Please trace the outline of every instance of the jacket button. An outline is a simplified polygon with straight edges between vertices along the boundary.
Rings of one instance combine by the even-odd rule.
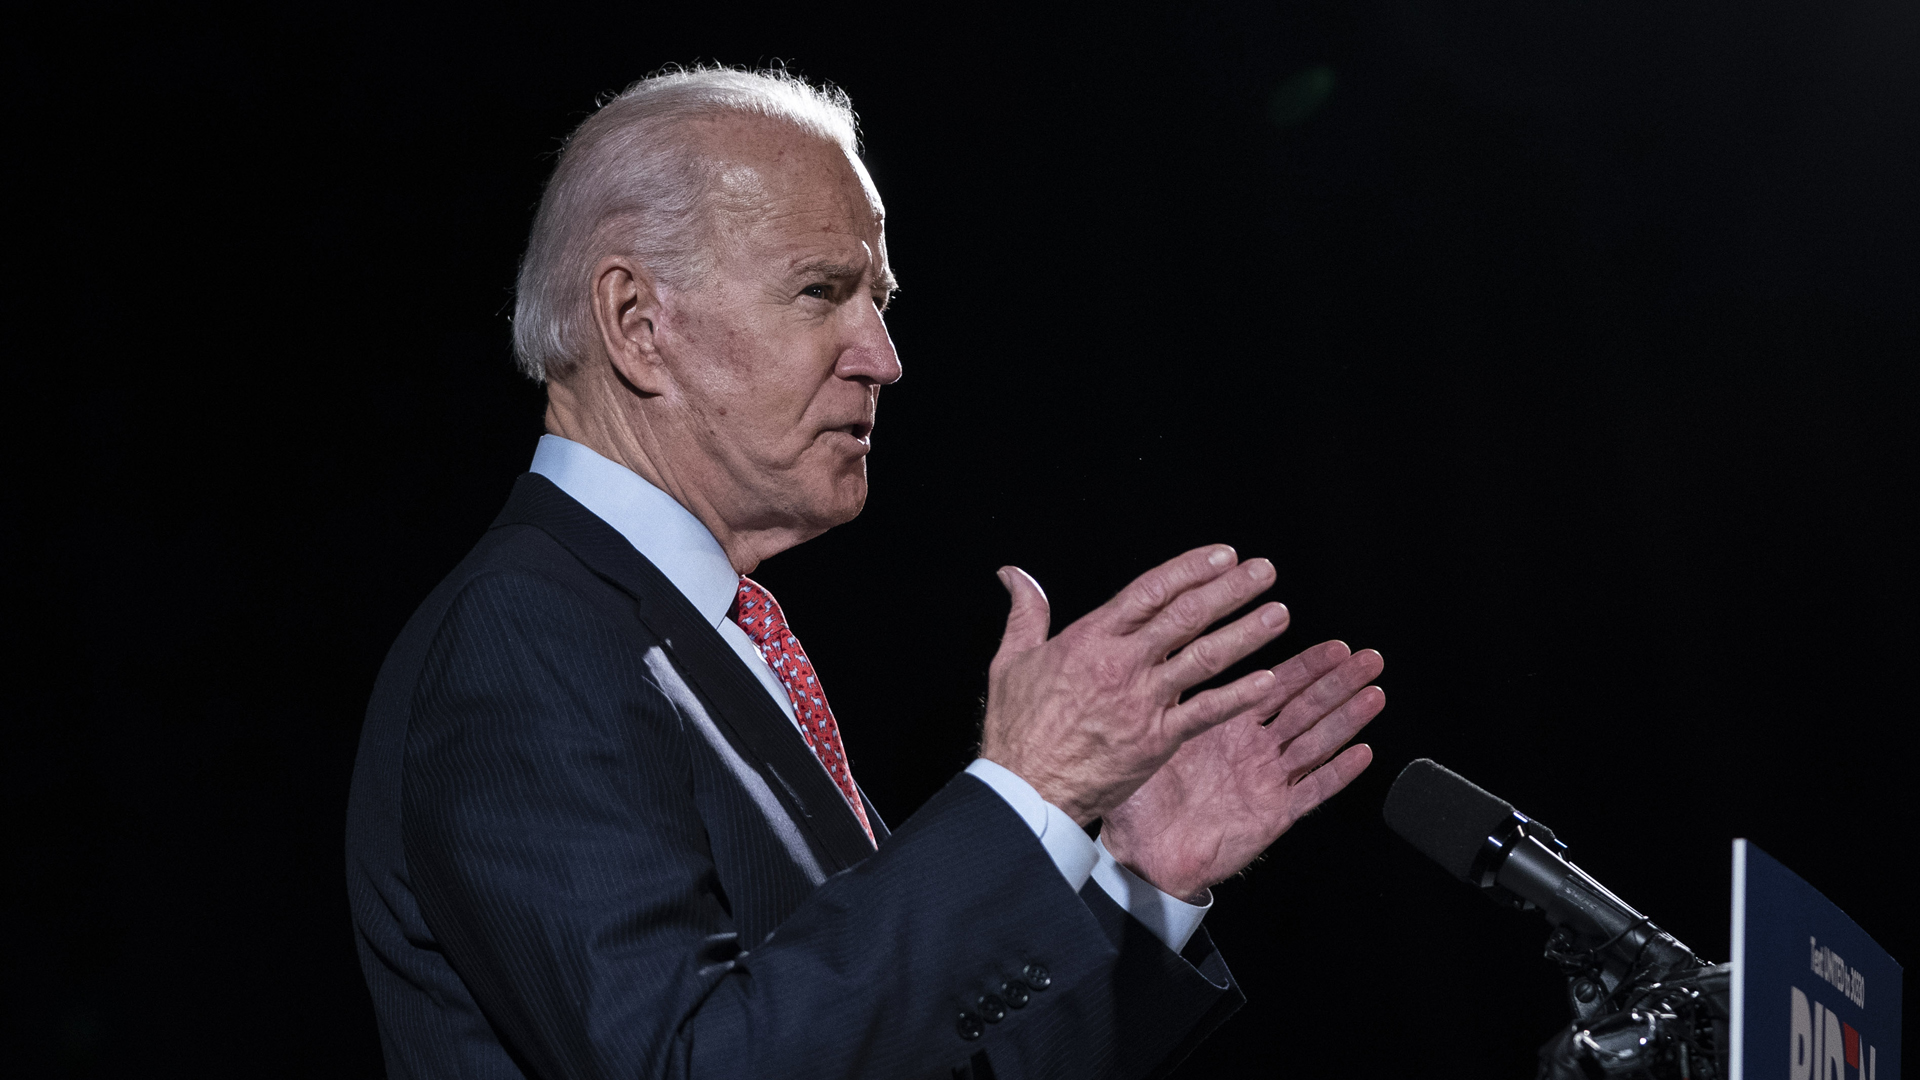
[[[1044,965],[1036,962],[1027,964],[1022,974],[1024,980],[1034,991],[1045,991],[1051,984],[1050,973]]]
[[[987,994],[980,997],[977,1001],[977,1007],[982,1018],[988,1023],[997,1023],[1004,1019],[1007,1013],[1006,1003],[1000,998],[992,994]]]
[[[1000,988],[1000,995],[1010,1008],[1017,1009],[1025,1007],[1031,999],[1030,991],[1025,984],[1017,980],[1012,980],[1002,984]]]
[[[965,1040],[975,1040],[980,1038],[984,1031],[984,1026],[979,1016],[970,1011],[963,1010],[959,1015],[956,1027],[959,1036]]]

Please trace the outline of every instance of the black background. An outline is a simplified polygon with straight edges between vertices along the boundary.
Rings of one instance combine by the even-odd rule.
[[[298,11],[238,19],[182,8],[17,25],[6,48],[11,139],[9,363],[14,442],[5,813],[5,1072],[23,1076],[379,1076],[379,1049],[345,910],[341,832],[359,716],[384,651],[413,607],[476,538],[533,452],[543,398],[510,368],[506,314],[513,269],[556,141],[607,92],[669,61],[787,62],[854,95],[905,287],[889,320],[908,375],[884,396],[864,517],[761,568],[823,672],[863,784],[897,822],[965,763],[1005,604],[992,570],[1018,562],[1048,586],[1060,626],[1163,557],[1212,540],[1276,560],[1295,649],[1331,636],[1384,651],[1390,707],[1368,732],[1378,764],[1219,896],[1209,921],[1251,1001],[1189,1064],[1190,1074],[1531,1076],[1533,1050],[1564,1018],[1538,919],[1495,910],[1403,846],[1378,820],[1386,785],[1409,758],[1433,755],[1555,826],[1587,869],[1704,953],[1726,955],[1729,839],[1745,835],[1820,887],[1903,961],[1915,960],[1911,894],[1895,885],[1911,837],[1913,358],[1920,355],[1920,10],[1884,1],[1363,3],[1181,5],[1130,14],[818,7],[667,18],[660,5]]]

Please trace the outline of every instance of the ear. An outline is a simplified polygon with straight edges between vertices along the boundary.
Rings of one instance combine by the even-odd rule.
[[[653,279],[638,262],[624,255],[609,255],[596,264],[592,278],[592,306],[603,349],[612,367],[633,388],[647,394],[657,394],[665,390],[665,374],[654,331],[662,308]]]

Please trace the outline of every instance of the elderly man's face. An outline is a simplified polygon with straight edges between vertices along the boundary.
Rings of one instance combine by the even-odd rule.
[[[882,205],[864,169],[835,145],[767,121],[730,118],[705,130],[708,151],[724,163],[722,190],[711,236],[712,272],[691,288],[667,291],[657,339],[675,388],[680,438],[697,442],[701,493],[734,529],[793,529],[809,537],[857,516],[867,496],[865,462],[880,386],[896,381],[902,372],[881,314],[893,284],[886,260]]]

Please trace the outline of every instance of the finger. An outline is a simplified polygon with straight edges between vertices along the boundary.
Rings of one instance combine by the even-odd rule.
[[[1384,668],[1384,658],[1375,650],[1363,650],[1346,659],[1318,678],[1286,703],[1270,726],[1282,740],[1292,739],[1344,704],[1381,673]]]
[[[1244,723],[1258,727],[1257,735],[1269,744],[1276,745],[1282,740],[1272,734],[1274,725],[1268,723],[1291,698],[1317,678],[1346,658],[1348,654],[1344,643],[1332,640],[1313,647],[1270,669],[1276,679],[1266,694],[1246,704],[1224,723],[1235,724]]]
[[[997,668],[1019,653],[1045,643],[1050,625],[1050,605],[1040,585],[1022,569],[1010,566],[1001,569],[997,574],[1012,598],[1005,633],[992,663]]]
[[[1371,749],[1367,744],[1357,744],[1311,773],[1293,787],[1294,797],[1291,801],[1296,819],[1304,815],[1347,786],[1365,770],[1374,758]]]
[[[1329,641],[1313,647],[1270,669],[1276,677],[1272,689],[1261,698],[1250,703],[1232,719],[1236,722],[1245,719],[1261,724],[1264,732],[1272,726],[1267,724],[1286,703],[1308,685],[1347,658],[1348,650],[1343,642]]]
[[[1158,566],[1137,578],[1089,616],[1111,633],[1120,634],[1130,633],[1146,623],[1177,598],[1197,586],[1216,579],[1235,565],[1237,558],[1233,549],[1225,545],[1212,545],[1187,552]]]
[[[1268,716],[1276,712],[1291,698],[1346,660],[1352,654],[1344,642],[1333,640],[1309,648],[1271,669],[1276,675],[1276,696]]]
[[[1174,696],[1218,673],[1271,641],[1284,631],[1290,620],[1290,613],[1280,603],[1269,603],[1258,608],[1230,624],[1189,644],[1178,653],[1153,669],[1152,676],[1163,693]]]
[[[1275,575],[1272,563],[1262,557],[1241,562],[1236,568],[1173,599],[1151,620],[1132,636],[1154,657],[1163,657],[1191,641],[1209,626],[1242,606],[1273,584]]]
[[[1344,642],[1328,641],[1315,646],[1270,669],[1275,676],[1273,685],[1264,695],[1244,705],[1221,725],[1245,725],[1249,728],[1246,735],[1275,748],[1292,735],[1281,736],[1280,725],[1270,723],[1281,708],[1305,687],[1347,658],[1348,650]]]
[[[1213,688],[1195,695],[1166,713],[1166,722],[1170,731],[1183,741],[1227,720],[1248,715],[1261,715],[1258,711],[1271,694],[1276,678],[1269,670],[1254,672],[1222,687]]]
[[[1351,739],[1384,708],[1385,694],[1379,687],[1368,686],[1289,742],[1281,753],[1282,766],[1289,775],[1300,776],[1318,767]]]

